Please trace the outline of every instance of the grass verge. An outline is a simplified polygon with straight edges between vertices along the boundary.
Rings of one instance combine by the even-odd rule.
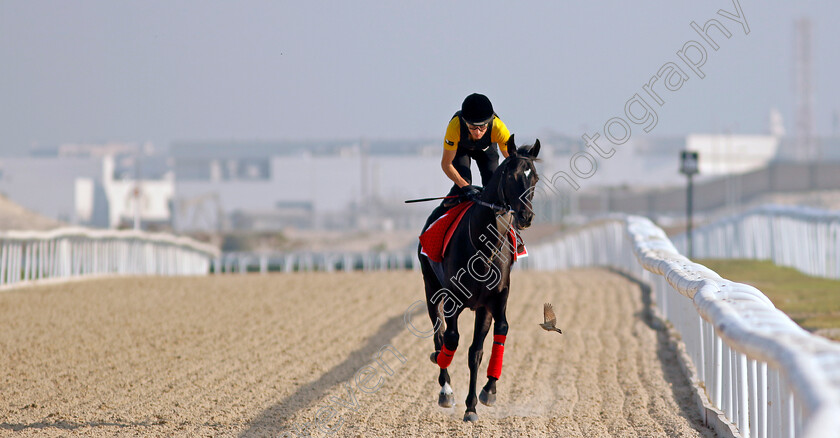
[[[728,280],[752,285],[767,295],[777,308],[785,313],[804,329],[840,342],[840,280],[835,280],[809,276],[791,268],[778,266],[769,261],[704,259],[697,262],[711,269]]]

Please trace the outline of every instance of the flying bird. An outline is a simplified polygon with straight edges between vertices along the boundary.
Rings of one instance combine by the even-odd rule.
[[[540,327],[547,331],[555,331],[562,334],[562,330],[556,327],[556,317],[552,305],[549,303],[544,303],[544,323],[539,324]]]

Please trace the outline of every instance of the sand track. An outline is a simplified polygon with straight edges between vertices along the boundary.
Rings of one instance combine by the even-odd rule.
[[[407,331],[403,313],[424,294],[419,272],[163,278],[102,279],[0,293],[0,436],[307,436],[327,436],[318,424],[337,436],[490,436],[637,437],[715,436],[700,424],[688,398],[689,390],[663,334],[646,321],[641,288],[619,275],[604,270],[577,270],[558,273],[514,272],[508,318],[510,326],[496,407],[478,406],[479,423],[462,423],[468,375],[466,358],[474,321],[470,311],[461,315],[461,343],[451,368],[457,407],[445,410],[437,406],[437,368],[428,359],[433,343]],[[554,303],[563,335],[545,332],[538,327],[543,301]],[[365,369],[380,386],[366,394],[353,376]],[[385,367],[371,357],[388,344],[405,357],[404,364],[387,352],[381,356]],[[420,331],[431,327],[422,306],[411,320]],[[490,354],[487,341],[482,375]]]

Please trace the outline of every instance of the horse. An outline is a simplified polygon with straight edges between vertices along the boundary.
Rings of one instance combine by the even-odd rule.
[[[450,238],[447,251],[441,263],[436,265],[421,253],[422,245],[418,252],[424,283],[427,307],[434,329],[434,350],[429,359],[440,367],[438,382],[441,387],[438,403],[441,407],[451,407],[455,404],[448,368],[459,342],[458,319],[462,311],[467,307],[475,312],[475,331],[468,355],[470,378],[464,421],[474,422],[478,420],[476,409],[476,388],[478,368],[483,358],[483,343],[493,323],[493,345],[487,371],[487,381],[478,398],[484,405],[493,406],[496,398],[496,383],[501,373],[504,345],[508,330],[506,311],[509,294],[510,272],[517,243],[510,241],[513,226],[518,230],[529,227],[534,215],[530,207],[538,177],[535,164],[540,148],[539,140],[532,146],[527,145],[517,148],[512,135],[507,144],[509,155],[497,168],[474,204],[468,208]]]

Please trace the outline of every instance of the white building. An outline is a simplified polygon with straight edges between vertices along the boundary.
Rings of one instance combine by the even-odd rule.
[[[686,150],[698,152],[699,166],[699,174],[705,176],[713,176],[731,174],[740,174],[766,167],[768,163],[778,155],[780,142],[780,138],[771,135],[690,134],[686,139]]]
[[[306,228],[318,227],[335,228],[357,227],[381,229],[391,217],[378,219],[386,205],[392,210],[389,215],[420,217],[433,208],[432,204],[411,205],[403,204],[405,199],[446,195],[451,185],[440,172],[440,157],[418,154],[426,142],[375,142],[367,146],[351,142],[303,143],[198,144],[176,145],[172,148],[175,172],[175,229],[180,230],[239,228],[258,229],[281,229],[287,226]]]
[[[167,172],[162,179],[153,180],[145,179],[115,179],[114,156],[110,155],[103,157],[103,174],[102,183],[108,206],[108,224],[109,228],[126,227],[139,227],[143,224],[169,225],[171,218],[171,205],[174,193],[174,178],[172,172]],[[86,206],[91,204],[88,196],[79,196],[76,201],[77,206]],[[80,178],[76,180],[77,188],[77,194],[81,191],[79,187],[88,187],[92,185],[84,179]],[[89,190],[85,195],[93,195]]]
[[[171,172],[162,174],[162,157],[146,156],[137,162],[139,156],[153,153],[149,145],[144,145],[143,150],[135,146],[119,144],[100,145],[63,145],[52,151],[39,151],[31,156],[0,159],[0,189],[8,198],[34,212],[71,224],[95,227],[132,227],[138,212],[141,224],[169,224],[171,220],[171,202],[174,190],[174,178]],[[139,184],[135,182],[134,175],[140,175]]]

